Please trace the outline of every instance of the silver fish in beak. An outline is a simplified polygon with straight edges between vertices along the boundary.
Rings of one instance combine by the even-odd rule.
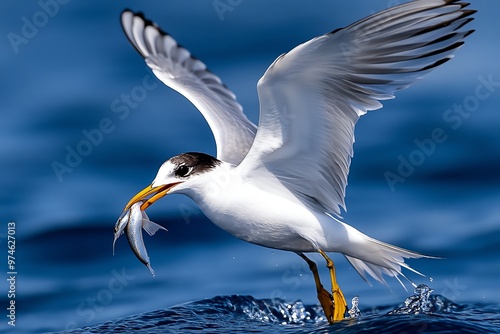
[[[155,274],[151,266],[148,254],[143,241],[142,230],[143,229],[151,236],[155,234],[160,229],[167,231],[164,227],[149,220],[149,218],[145,212],[141,210],[140,206],[143,204],[140,200],[139,202],[135,203],[127,210],[122,213],[115,226],[115,232],[113,246],[114,250],[114,244],[120,235],[125,231],[130,245],[134,253],[140,261],[146,265],[154,278]]]
[[[130,213],[130,209],[126,211],[122,212],[115,225],[114,231],[113,250],[113,254],[114,256],[114,251],[116,240],[120,237],[129,221]]]

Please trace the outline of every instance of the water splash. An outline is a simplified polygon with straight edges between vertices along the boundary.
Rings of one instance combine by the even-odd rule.
[[[346,333],[371,332],[399,332],[404,327],[409,333],[413,329],[421,329],[423,324],[432,327],[434,333],[448,333],[451,327],[457,332],[472,333],[496,333],[500,322],[500,308],[479,309],[475,306],[459,305],[440,295],[431,295],[432,289],[424,285],[416,286],[414,296],[407,298],[404,306],[395,309],[388,315],[375,310],[364,310],[361,320],[351,318],[362,316],[359,312],[359,297],[354,297],[349,312],[350,318],[329,326],[319,305],[304,305],[301,301],[287,302],[281,299],[257,299],[251,296],[217,296],[213,298],[196,301],[165,309],[135,315],[65,332],[63,333],[82,334],[128,333],[132,330],[138,334],[148,334],[152,332],[165,333],[225,333],[229,332],[240,333],[331,333],[339,331]],[[403,315],[421,313],[417,318]]]
[[[431,288],[424,284],[421,284],[416,287],[414,291],[414,295],[407,298],[404,302],[404,306],[395,309],[388,314],[413,314],[426,313],[430,311],[431,307],[430,296],[433,291]]]
[[[350,318],[357,318],[361,316],[361,313],[358,306],[359,306],[359,296],[355,296],[352,300],[352,306],[350,310],[348,312]]]
[[[235,309],[240,311],[245,314],[251,319],[266,322],[272,322],[284,324],[302,324],[311,320],[311,313],[304,305],[301,301],[289,302],[280,299],[268,300],[258,300],[247,298],[244,303],[238,302],[232,305]]]

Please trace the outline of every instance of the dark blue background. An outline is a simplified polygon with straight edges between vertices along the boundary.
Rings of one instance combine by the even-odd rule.
[[[193,300],[225,294],[248,294],[260,298],[278,297],[315,303],[314,282],[307,268],[296,255],[245,244],[213,226],[189,199],[179,196],[166,197],[148,210],[151,219],[170,229],[145,240],[157,276],[153,279],[146,268],[136,259],[123,237],[118,241],[114,258],[111,249],[114,223],[127,200],[152,181],[160,164],[170,156],[190,150],[215,154],[213,135],[202,117],[189,102],[157,81],[126,39],[119,24],[119,14],[126,7],[143,12],[198,57],[234,91],[250,119],[258,122],[257,80],[278,55],[315,36],[346,25],[396,2],[360,0],[340,3],[329,1],[232,1],[231,10],[219,14],[211,1],[186,0],[182,1],[68,1],[47,7],[52,16],[43,13],[43,1],[1,3],[0,74],[0,212],[1,234],[0,277],[7,276],[7,221],[16,222],[17,328],[24,332],[79,327]],[[349,210],[344,220],[377,239],[446,259],[411,261],[411,265],[433,279],[407,274],[413,281],[425,283],[455,302],[496,303],[500,296],[498,287],[500,224],[500,86],[487,99],[481,100],[469,117],[447,122],[444,116],[453,105],[479,101],[474,97],[481,80],[489,78],[500,83],[499,1],[475,1],[472,7],[479,10],[471,26],[477,30],[452,60],[409,89],[398,94],[396,100],[384,102],[385,108],[363,117],[357,125],[355,151],[346,199]],[[361,308],[400,302],[409,294],[391,279],[389,289],[374,282],[373,288],[364,283],[340,255],[335,255],[340,283],[348,299],[360,294]],[[397,173],[401,158],[422,156],[415,141],[429,139],[433,130],[441,128],[447,138],[433,149],[404,181],[390,188],[384,175],[387,171]],[[7,288],[5,278],[0,281],[0,328],[7,328]],[[67,153],[87,149],[86,156],[68,166]],[[123,94],[135,96],[133,108],[120,101]],[[86,132],[94,133],[95,144],[85,147]],[[58,176],[53,167],[59,163],[70,168]],[[35,30],[22,31],[27,21],[38,24]],[[96,134],[103,121],[108,133]]]

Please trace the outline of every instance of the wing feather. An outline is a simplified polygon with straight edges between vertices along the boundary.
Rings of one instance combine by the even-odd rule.
[[[266,170],[276,177],[295,194],[317,208],[340,215],[340,206],[345,210],[344,196],[351,159],[353,155],[354,129],[357,120],[368,111],[382,108],[381,100],[392,99],[395,91],[408,87],[423,75],[453,57],[452,53],[463,44],[463,39],[474,31],[458,30],[473,19],[469,16],[476,11],[464,9],[469,3],[450,0],[430,0],[409,2],[372,15],[349,26],[310,40],[276,59],[259,81],[258,86],[260,105],[260,122],[254,143],[245,159],[238,167],[243,175],[250,177],[257,169]]]
[[[123,29],[130,42],[145,59],[148,66],[152,69],[154,74],[166,85],[182,94],[196,106],[206,119],[214,135],[217,147],[217,159],[237,165],[243,160],[252,144],[256,133],[256,127],[243,113],[242,109],[235,96],[222,82],[219,78],[207,69],[204,63],[192,56],[188,50],[182,47],[169,35],[164,32],[154,23],[146,19],[141,15],[126,10],[122,13],[121,20]]]

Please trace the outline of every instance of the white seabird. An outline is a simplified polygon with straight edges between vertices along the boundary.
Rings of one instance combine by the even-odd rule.
[[[463,30],[475,11],[466,9],[469,3],[452,0],[420,0],[410,2],[376,13],[349,26],[312,39],[279,56],[269,67],[258,83],[260,118],[258,127],[248,120],[234,94],[200,61],[152,22],[128,10],[122,13],[121,22],[128,39],[143,57],[156,76],[165,84],[183,95],[196,106],[206,119],[214,135],[217,147],[217,157],[201,153],[185,153],[169,159],[160,168],[152,184],[134,196],[126,206],[125,211],[138,201],[143,201],[141,211],[166,194],[180,193],[191,197],[214,224],[243,240],[267,247],[295,252],[307,261],[314,275],[319,299],[329,322],[344,318],[347,307],[344,297],[337,283],[333,263],[326,252],[341,252],[364,279],[367,274],[384,283],[383,274],[398,278],[403,267],[412,270],[403,260],[407,258],[420,258],[426,256],[372,239],[341,220],[341,208],[345,209],[344,196],[353,149],[355,124],[363,114],[382,107],[380,101],[393,98],[395,91],[408,87],[425,74],[452,58],[454,53],[474,30]],[[304,252],[318,252],[326,259],[332,282],[332,294],[325,290],[319,280],[316,264],[305,256]]]

